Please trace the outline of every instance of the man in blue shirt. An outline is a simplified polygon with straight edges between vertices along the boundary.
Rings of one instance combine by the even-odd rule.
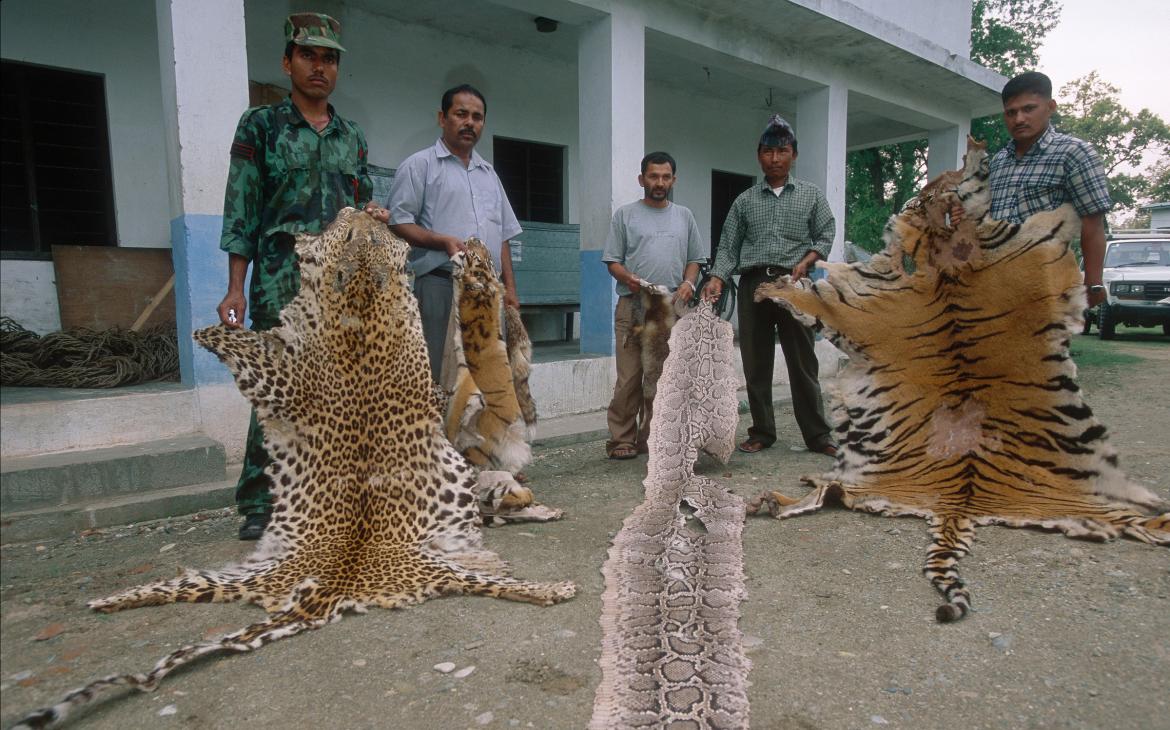
[[[415,276],[415,286],[433,379],[439,379],[453,296],[450,257],[464,249],[464,240],[475,235],[488,247],[505,288],[504,305],[519,307],[508,241],[522,232],[495,169],[474,150],[486,121],[486,102],[481,92],[469,85],[460,85],[444,92],[437,122],[443,133],[437,143],[410,156],[395,173],[386,212],[371,205],[366,211],[389,224],[392,231],[412,245],[410,260]]]

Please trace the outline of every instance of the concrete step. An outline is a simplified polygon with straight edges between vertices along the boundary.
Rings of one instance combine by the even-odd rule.
[[[61,453],[5,458],[0,466],[0,509],[5,513],[44,507],[67,506],[117,497],[136,492],[145,492],[179,486],[225,480],[225,454],[222,445],[202,434],[191,433],[176,437],[127,445]]]
[[[176,383],[152,383],[111,389],[22,388],[0,387],[0,455],[6,460],[13,457],[98,448],[168,438],[201,430],[194,389]]]
[[[102,528],[167,518],[208,510],[234,506],[235,478],[207,483],[174,487],[130,494],[91,502],[9,512],[5,512],[0,520],[0,542],[5,544],[63,537],[89,529]]]

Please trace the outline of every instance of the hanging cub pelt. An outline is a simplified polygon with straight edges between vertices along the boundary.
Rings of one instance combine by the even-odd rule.
[[[641,355],[643,399],[653,403],[665,361],[670,351],[669,344],[671,331],[678,318],[672,295],[665,287],[642,281],[633,311],[634,323],[626,337],[638,338]]]
[[[161,659],[149,673],[109,675],[68,694],[60,703],[25,717],[23,727],[51,727],[103,689],[123,685],[150,692],[171,671],[209,653],[252,651],[270,642],[337,621],[345,611],[364,612],[369,605],[395,609],[446,594],[486,595],[548,606],[574,595],[572,583],[532,583],[509,578],[505,562],[482,547],[474,471],[445,438],[435,403],[417,303],[406,282],[407,244],[368,215],[346,207],[323,233],[296,237],[302,290],[281,313],[281,325],[266,332],[210,327],[194,333],[197,342],[221,357],[263,425],[274,501],[272,519],[254,553],[242,563],[217,570],[191,570],[174,579],[153,582],[88,604],[102,613],[167,603],[249,601],[267,610],[268,618],[219,639],[187,645]]]
[[[536,504],[531,490],[511,478],[531,460],[531,450],[527,437],[535,423],[535,409],[527,388],[527,373],[523,378],[526,409],[531,413],[531,426],[516,390],[517,373],[510,363],[508,349],[501,332],[501,307],[503,288],[485,244],[473,238],[466,241],[466,251],[452,258],[455,266],[452,317],[440,381],[447,394],[446,433],[457,449],[481,472],[479,497],[486,524],[493,525],[508,521],[543,521],[561,518],[563,512]],[[530,343],[523,354],[528,337],[517,315],[514,349],[523,355],[521,369],[530,370]]]
[[[1170,545],[1168,502],[1124,477],[1105,430],[1082,399],[1069,353],[1070,333],[1078,330],[1086,301],[1080,272],[1069,243],[1081,226],[1071,205],[1032,216],[1020,226],[989,219],[988,159],[983,146],[970,140],[962,174],[930,186],[886,226],[886,251],[864,264],[827,264],[828,277],[817,282],[781,280],[756,292],[793,310],[805,322],[822,328],[851,358],[838,378],[837,431],[842,447],[833,470],[820,477],[805,477],[814,490],[800,501],[773,492],[759,496],[752,507],[766,505],[777,518],[816,511],[830,495],[848,507],[890,515],[917,515],[928,519],[932,541],[923,572],[948,601],[935,614],[940,621],[955,621],[968,613],[970,598],[955,564],[970,549],[977,525],[1035,526],[1093,540],[1108,540],[1123,534],[1148,543]],[[947,212],[957,199],[966,210],[962,222],[951,228]]]

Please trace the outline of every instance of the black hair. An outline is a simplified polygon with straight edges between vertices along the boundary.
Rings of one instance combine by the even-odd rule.
[[[441,111],[445,116],[453,104],[454,97],[461,93],[471,94],[479,99],[483,105],[485,118],[487,113],[487,103],[482,93],[477,89],[469,84],[461,84],[445,91],[441,100]]]
[[[660,151],[648,153],[641,161],[641,173],[645,174],[649,164],[669,164],[671,168],[671,175],[676,174],[676,161],[670,154]]]
[[[797,139],[794,137],[780,145],[770,145],[758,144],[757,151],[757,155],[766,146],[777,146],[782,147],[791,145],[794,157],[798,155],[798,144]]]
[[[300,44],[290,41],[285,45],[284,57],[291,62],[293,56],[294,50]],[[342,53],[334,49],[328,49],[334,51],[337,56],[337,64],[340,65]]]
[[[1010,100],[1023,93],[1034,93],[1046,99],[1052,99],[1052,83],[1049,77],[1040,72],[1030,71],[1016,76],[1009,81],[1003,88],[1001,95],[1002,102],[1006,104]]]

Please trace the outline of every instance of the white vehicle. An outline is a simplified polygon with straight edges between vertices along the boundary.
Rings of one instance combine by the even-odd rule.
[[[1129,327],[1150,327],[1161,326],[1163,334],[1170,335],[1170,234],[1127,231],[1115,233],[1106,244],[1103,278],[1107,299],[1095,308],[1086,312],[1084,333],[1088,333],[1093,323],[1097,324],[1101,339],[1114,339],[1116,326],[1123,325]]]

